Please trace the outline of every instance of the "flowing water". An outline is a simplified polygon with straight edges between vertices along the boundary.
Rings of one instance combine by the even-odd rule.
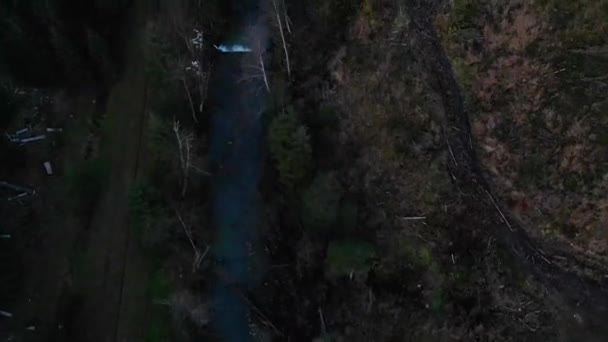
[[[263,124],[260,116],[264,111],[267,94],[263,78],[256,76],[260,53],[269,45],[269,38],[266,32],[266,24],[259,6],[260,0],[234,1],[232,5],[235,14],[234,33],[221,45],[243,44],[254,48],[252,52],[220,54],[210,85],[210,101],[213,107],[210,159],[215,171],[212,181],[213,213],[213,223],[216,234],[214,254],[219,264],[218,277],[214,291],[215,311],[215,328],[225,341],[249,341],[249,308],[241,291],[253,286],[250,266],[252,262],[252,245],[255,244],[258,201],[257,188],[260,176],[260,170],[264,157],[264,143]]]

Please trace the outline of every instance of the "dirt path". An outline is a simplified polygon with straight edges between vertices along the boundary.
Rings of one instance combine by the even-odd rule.
[[[142,157],[142,140],[147,98],[147,87],[143,59],[142,36],[146,18],[146,0],[136,0],[126,42],[126,62],[122,79],[109,93],[100,158],[108,164],[110,169],[106,184],[89,225],[77,220],[66,204],[62,204],[64,193],[55,189],[64,186],[64,177],[50,178],[47,184],[41,184],[40,200],[41,214],[32,245],[25,261],[23,296],[14,307],[14,319],[1,321],[0,331],[10,332],[15,341],[40,342],[109,342],[122,341],[135,342],[144,340],[149,300],[147,294],[148,266],[128,225],[128,194],[131,184],[137,179]],[[85,94],[75,100],[75,110],[81,115],[94,113],[91,94]],[[81,158],[82,146],[70,146],[63,156],[68,160]],[[74,271],[74,263],[78,263],[82,270]],[[27,327],[36,327],[29,331]]]
[[[142,135],[145,118],[147,95],[147,87],[143,59],[142,36],[146,18],[145,1],[137,1],[131,34],[127,41],[127,57],[123,79],[111,90],[107,106],[107,129],[102,141],[102,157],[109,161],[110,168],[109,179],[97,210],[93,217],[86,245],[86,276],[82,283],[82,296],[80,304],[75,313],[72,341],[87,342],[143,341],[147,308],[147,282],[148,278],[146,262],[136,243],[136,239],[128,224],[128,194],[131,186],[138,176],[142,145]]]
[[[606,286],[589,277],[579,275],[575,270],[585,269],[585,265],[577,265],[574,260],[566,267],[552,259],[550,253],[545,252],[542,244],[530,238],[505,209],[494,198],[490,184],[484,179],[474,146],[475,142],[471,135],[469,121],[457,81],[454,76],[451,65],[433,25],[433,14],[428,3],[424,4],[417,0],[411,0],[408,4],[413,31],[417,32],[417,43],[419,52],[425,59],[429,71],[435,79],[434,86],[443,101],[446,122],[443,129],[452,155],[449,170],[454,183],[469,199],[468,207],[472,214],[471,224],[489,229],[505,251],[509,253],[514,266],[530,274],[545,287],[550,300],[565,313],[571,324],[594,330],[600,334],[605,333],[605,320],[608,315],[608,290]]]

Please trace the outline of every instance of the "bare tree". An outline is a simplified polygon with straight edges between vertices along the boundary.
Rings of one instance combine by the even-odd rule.
[[[286,41],[282,23],[281,15],[277,5],[276,0],[272,0],[273,5],[276,17],[277,24],[279,29],[283,47],[285,56],[286,64],[287,68],[288,76],[291,77],[291,71],[289,55]]]
[[[287,13],[287,7],[285,3],[285,0],[282,0],[283,11],[286,27],[287,30],[290,35],[292,34],[291,27],[291,21]]]
[[[264,61],[263,49],[261,47],[260,41],[256,39],[255,47],[252,51],[253,56],[254,56],[253,60],[247,60],[243,68],[244,70],[244,75],[239,80],[239,82],[243,82],[262,79],[266,90],[270,94],[270,88]]]
[[[270,93],[270,85],[265,64],[265,47],[262,42],[267,39],[267,31],[258,25],[249,27],[248,31],[248,36],[249,46],[252,50],[244,60],[243,65],[244,72],[243,75],[239,80],[239,82],[244,82],[257,80],[261,80],[264,82],[264,86],[267,92]]]
[[[182,185],[181,194],[183,198],[187,191],[188,184],[190,171],[191,167],[191,156],[194,136],[191,132],[187,132],[181,129],[180,122],[174,119],[173,124],[173,129],[178,147],[180,167],[182,175]]]
[[[171,295],[167,304],[171,307],[171,311],[176,321],[180,322],[183,321],[189,321],[195,324],[199,329],[204,327],[210,322],[210,305],[204,301],[198,296],[187,290],[182,290]]]
[[[201,263],[209,251],[210,247],[209,245],[206,246],[205,251],[201,253],[201,250],[197,246],[193,239],[191,227],[187,226],[182,216],[179,211],[180,210],[175,209],[176,215],[190,243],[194,253],[192,268],[192,273],[195,273],[198,269]]]
[[[209,176],[210,174],[205,168],[205,158],[196,152],[200,150],[202,142],[197,139],[192,131],[182,128],[180,122],[174,118],[172,126],[172,130],[178,152],[177,154],[178,158],[177,162],[179,170],[175,170],[180,174],[181,182],[181,188],[180,192],[182,197],[185,197],[190,183],[190,177],[193,172],[203,176]],[[175,160],[175,153],[170,151],[171,155],[167,157],[172,161]]]
[[[199,101],[198,112],[202,113],[207,96],[209,82],[212,65],[210,63],[207,72],[203,69],[205,64],[204,45],[204,31],[194,28],[192,31],[193,36],[188,36],[182,33],[182,38],[184,41],[188,52],[188,56],[192,63],[186,69],[187,75],[194,79],[199,95]],[[192,97],[187,89],[189,99],[193,113],[195,112]],[[198,123],[198,119],[194,120]],[[186,83],[183,84],[186,88]]]
[[[206,59],[204,45],[204,34],[203,30],[197,28],[196,23],[189,19],[192,11],[200,10],[200,1],[197,8],[195,3],[188,1],[175,0],[177,1],[162,2],[163,12],[166,13],[167,26],[170,30],[171,39],[176,39],[181,40],[184,44],[186,50],[182,50],[174,64],[170,66],[168,71],[173,73],[174,77],[183,87],[190,106],[192,117],[195,123],[199,123],[198,115],[202,114],[207,95],[210,76],[211,66]],[[195,106],[195,98],[197,92],[198,94],[198,102]],[[198,91],[192,92],[193,88]]]
[[[191,111],[192,117],[195,123],[199,122],[195,108],[193,99],[189,89],[188,83],[186,77],[187,73],[183,73],[181,77],[179,78],[183,86],[187,96],[189,103]]]

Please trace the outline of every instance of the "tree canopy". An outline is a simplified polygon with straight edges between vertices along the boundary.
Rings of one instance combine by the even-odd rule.
[[[312,168],[312,149],[308,132],[305,126],[301,124],[293,110],[287,110],[274,118],[270,125],[269,132],[269,147],[272,159],[274,160],[282,183],[289,188],[293,188],[299,185],[307,176]]]

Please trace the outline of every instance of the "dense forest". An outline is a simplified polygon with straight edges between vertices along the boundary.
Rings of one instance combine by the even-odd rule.
[[[522,0],[170,0],[0,0],[0,324],[0,339],[8,341],[91,341],[538,341],[603,341],[608,339],[608,267],[607,140],[608,0]]]

